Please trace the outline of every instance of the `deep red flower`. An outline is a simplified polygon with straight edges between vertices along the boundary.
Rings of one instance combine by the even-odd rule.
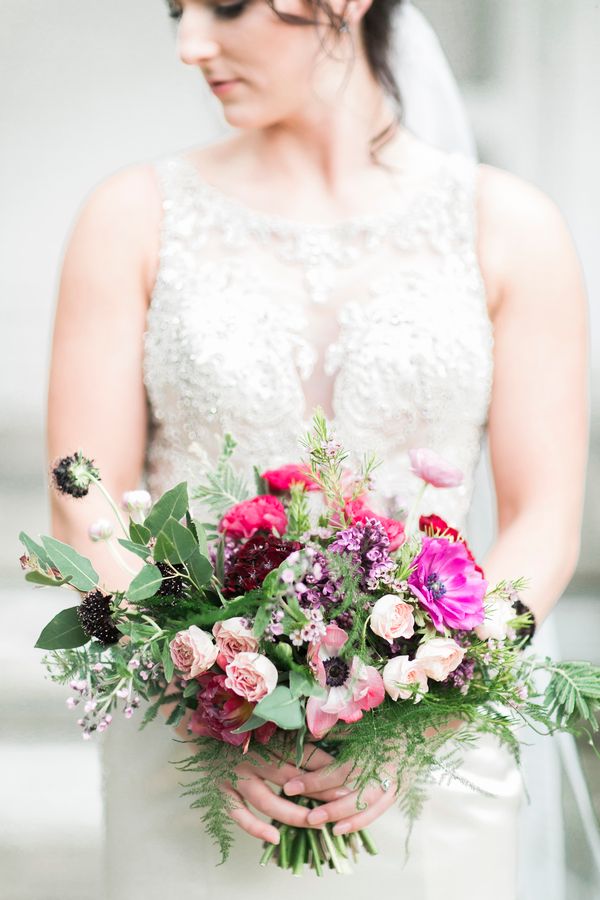
[[[260,587],[266,576],[280,565],[293,551],[301,549],[303,545],[297,541],[285,541],[269,533],[259,532],[252,537],[238,550],[225,574],[224,591],[224,596],[231,597],[239,595]]]
[[[427,516],[421,515],[419,521],[419,529],[431,537],[436,537],[443,536],[454,541],[459,541],[463,543],[467,552],[468,557],[474,564],[475,569],[484,577],[484,571],[477,563],[467,543],[458,530],[451,527],[440,517],[434,514]]]
[[[207,673],[197,678],[199,689],[197,696],[197,707],[190,720],[190,731],[196,735],[209,736],[221,741],[237,746],[245,744],[244,753],[252,736],[260,743],[264,744],[269,741],[277,727],[274,723],[268,722],[256,729],[236,735],[233,731],[243,725],[251,716],[256,705],[246,700],[224,686],[227,675]]]

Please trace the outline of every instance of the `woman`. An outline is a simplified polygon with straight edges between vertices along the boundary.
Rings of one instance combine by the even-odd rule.
[[[314,406],[323,406],[341,440],[357,454],[373,449],[383,461],[376,481],[382,507],[390,511],[408,505],[416,488],[407,469],[407,448],[430,445],[466,473],[463,486],[429,495],[426,508],[464,528],[483,431],[487,427],[498,507],[498,537],[483,563],[489,583],[524,574],[532,580],[526,601],[541,624],[569,581],[578,558],[587,447],[587,357],[586,300],[578,259],[563,218],[548,196],[509,173],[430,146],[413,135],[396,116],[397,90],[388,55],[394,11],[401,5],[391,0],[244,0],[237,2],[174,1],[180,58],[207,79],[235,133],[224,141],[119,172],[94,190],[79,218],[66,253],[58,301],[49,402],[49,457],[56,458],[77,446],[94,457],[115,496],[137,484],[146,469],[153,494],[184,478],[195,484],[216,455],[223,430],[235,434],[240,468],[275,466],[298,458],[298,439]],[[284,872],[256,867],[261,841],[277,839],[269,817],[298,825],[314,823],[284,796],[296,792],[330,801],[321,810],[346,833],[369,824],[381,855],[363,860],[343,890],[361,899],[374,884],[416,898],[479,897],[482,883],[490,900],[514,900],[521,780],[511,759],[489,738],[466,755],[461,774],[496,796],[475,792],[458,781],[437,785],[415,830],[409,862],[403,867],[405,827],[393,790],[371,789],[365,810],[357,813],[353,791],[340,797],[345,771],[326,772],[327,754],[314,755],[314,771],[240,766],[233,817],[240,828],[230,863],[221,869],[194,813],[178,796],[177,775],[167,761],[187,755],[161,723],[141,733],[114,722],[106,746],[107,869],[109,897],[160,897],[184,890],[202,898],[218,891],[248,899],[282,887],[288,896],[330,896],[330,882],[293,882]],[[53,497],[54,533],[89,552],[84,531],[99,511],[93,498],[75,506]],[[96,547],[94,560],[113,590],[123,579]]]

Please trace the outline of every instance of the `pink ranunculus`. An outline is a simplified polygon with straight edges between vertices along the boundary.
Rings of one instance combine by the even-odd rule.
[[[428,691],[428,683],[426,671],[422,663],[418,660],[410,660],[408,656],[402,655],[391,658],[385,667],[382,674],[385,688],[388,695],[395,701],[399,699],[406,700],[414,697],[414,702],[418,702],[422,699],[422,695]],[[416,684],[419,690],[415,693],[409,687]]]
[[[302,484],[309,491],[314,491],[319,489],[318,485],[312,477],[308,469],[299,465],[289,464],[281,467],[263,472],[261,476],[268,484],[272,490],[281,491],[288,491],[293,483]]]
[[[278,674],[276,666],[264,655],[254,652],[241,652],[230,662],[226,666],[227,678],[225,682],[225,686],[252,703],[257,703],[274,690],[277,685]]]
[[[362,497],[356,499],[347,501],[344,508],[346,515],[350,517],[352,524],[364,523],[368,519],[375,519],[380,522],[384,529],[390,542],[388,550],[392,552],[397,549],[405,541],[405,531],[403,522],[380,515],[369,508]]]
[[[408,583],[420,606],[428,612],[435,627],[440,632],[444,632],[444,627],[462,630],[470,630],[484,621],[484,599],[488,584],[476,567],[463,543],[450,541],[443,538],[431,538],[424,536],[421,551],[413,561],[414,570],[408,578]]]
[[[210,635],[195,625],[191,625],[188,629],[179,631],[172,640],[169,647],[171,657],[176,668],[188,679],[192,679],[208,671],[214,663],[217,657],[218,650]]]
[[[419,662],[428,677],[439,682],[444,681],[462,662],[466,651],[450,638],[436,637],[420,645],[415,655],[415,659]]]
[[[247,750],[251,737],[263,744],[268,742],[276,729],[276,725],[270,721],[256,729],[238,734],[232,734],[235,730],[245,724],[251,716],[255,706],[226,687],[226,676],[222,674],[208,674],[198,678],[199,690],[197,697],[197,707],[190,720],[189,728],[192,734],[209,736],[235,746],[245,745],[244,752]]]
[[[447,462],[433,450],[425,448],[408,450],[411,463],[411,471],[424,481],[438,488],[449,488],[458,486],[463,482],[464,476],[461,470]]]
[[[217,663],[224,671],[229,661],[230,663],[239,652],[257,652],[259,644],[258,638],[253,633],[252,628],[247,626],[244,617],[232,617],[232,618],[216,622],[213,627],[212,631],[216,641],[218,649]]]
[[[338,655],[349,636],[337,624],[331,623],[327,628],[324,636],[321,641],[312,643],[309,650],[309,661],[318,681],[328,691],[324,697],[309,697],[306,707],[306,720],[308,728],[315,738],[320,739],[340,720],[350,723],[357,721],[362,717],[364,711],[378,706],[385,699],[385,690],[381,674],[372,666],[366,665],[358,656],[354,656],[350,664]]]
[[[249,500],[240,502],[229,509],[219,523],[219,531],[237,538],[251,538],[258,530],[275,531],[281,536],[287,529],[287,519],[284,507],[279,499],[271,495],[260,495]]]
[[[400,595],[388,594],[379,598],[375,603],[372,610],[370,620],[370,627],[372,631],[390,643],[399,638],[409,638],[413,636],[415,622],[412,606],[401,599]]]

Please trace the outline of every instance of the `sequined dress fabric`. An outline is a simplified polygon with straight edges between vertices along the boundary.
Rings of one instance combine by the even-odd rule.
[[[338,438],[356,459],[372,451],[383,461],[376,471],[376,490],[380,511],[397,514],[409,506],[420,485],[408,469],[408,448],[431,447],[463,470],[465,482],[457,488],[427,491],[420,511],[436,512],[458,527],[465,528],[490,400],[493,371],[493,330],[476,253],[476,164],[467,157],[419,144],[394,182],[389,209],[328,224],[310,224],[259,211],[232,198],[203,179],[191,159],[181,154],[154,161],[163,207],[158,275],[146,323],[144,369],[151,421],[147,455],[147,486],[156,495],[182,479],[196,485],[218,456],[224,431],[235,436],[237,465],[250,479],[253,466],[272,467],[300,459],[299,442],[317,405],[325,411]],[[429,803],[414,830],[408,862],[403,859],[407,823],[396,804],[369,828],[381,853],[361,859],[352,878],[296,879],[275,869],[258,867],[260,843],[237,829],[231,860],[223,867],[195,812],[180,797],[182,777],[168,761],[187,754],[161,721],[138,733],[132,723],[117,722],[107,735],[104,747],[107,897],[151,899],[184,893],[189,898],[262,898],[270,896],[325,898],[342,889],[349,900],[362,900],[376,883],[381,895],[427,900],[477,897],[474,885],[485,883],[487,900],[515,900],[517,822],[522,788],[520,776],[508,754],[487,737],[465,755],[462,781],[432,784]],[[465,785],[471,781],[488,795]]]

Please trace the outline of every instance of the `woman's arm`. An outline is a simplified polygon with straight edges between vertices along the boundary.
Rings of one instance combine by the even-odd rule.
[[[573,574],[579,554],[589,430],[587,300],[579,259],[563,217],[554,203],[534,186],[505,171],[482,164],[479,189],[480,259],[487,283],[496,291],[497,303],[494,313],[494,375],[488,433],[498,512],[498,537],[482,564],[490,585],[522,575],[530,579],[530,587],[522,596],[540,623],[554,606]]]
[[[47,440],[49,463],[78,449],[96,461],[105,485],[118,501],[124,490],[136,488],[141,478],[146,438],[146,405],[142,375],[142,342],[152,274],[152,252],[159,230],[159,205],[151,168],[139,165],[115,174],[95,189],[85,203],[67,245],[60,282],[54,332],[48,402]],[[103,544],[93,544],[87,537],[87,526],[100,516],[112,520],[117,534],[117,522],[98,492],[93,489],[87,497],[76,500],[51,492],[52,533],[90,557],[107,587],[118,588],[126,585],[128,577],[114,561]]]

